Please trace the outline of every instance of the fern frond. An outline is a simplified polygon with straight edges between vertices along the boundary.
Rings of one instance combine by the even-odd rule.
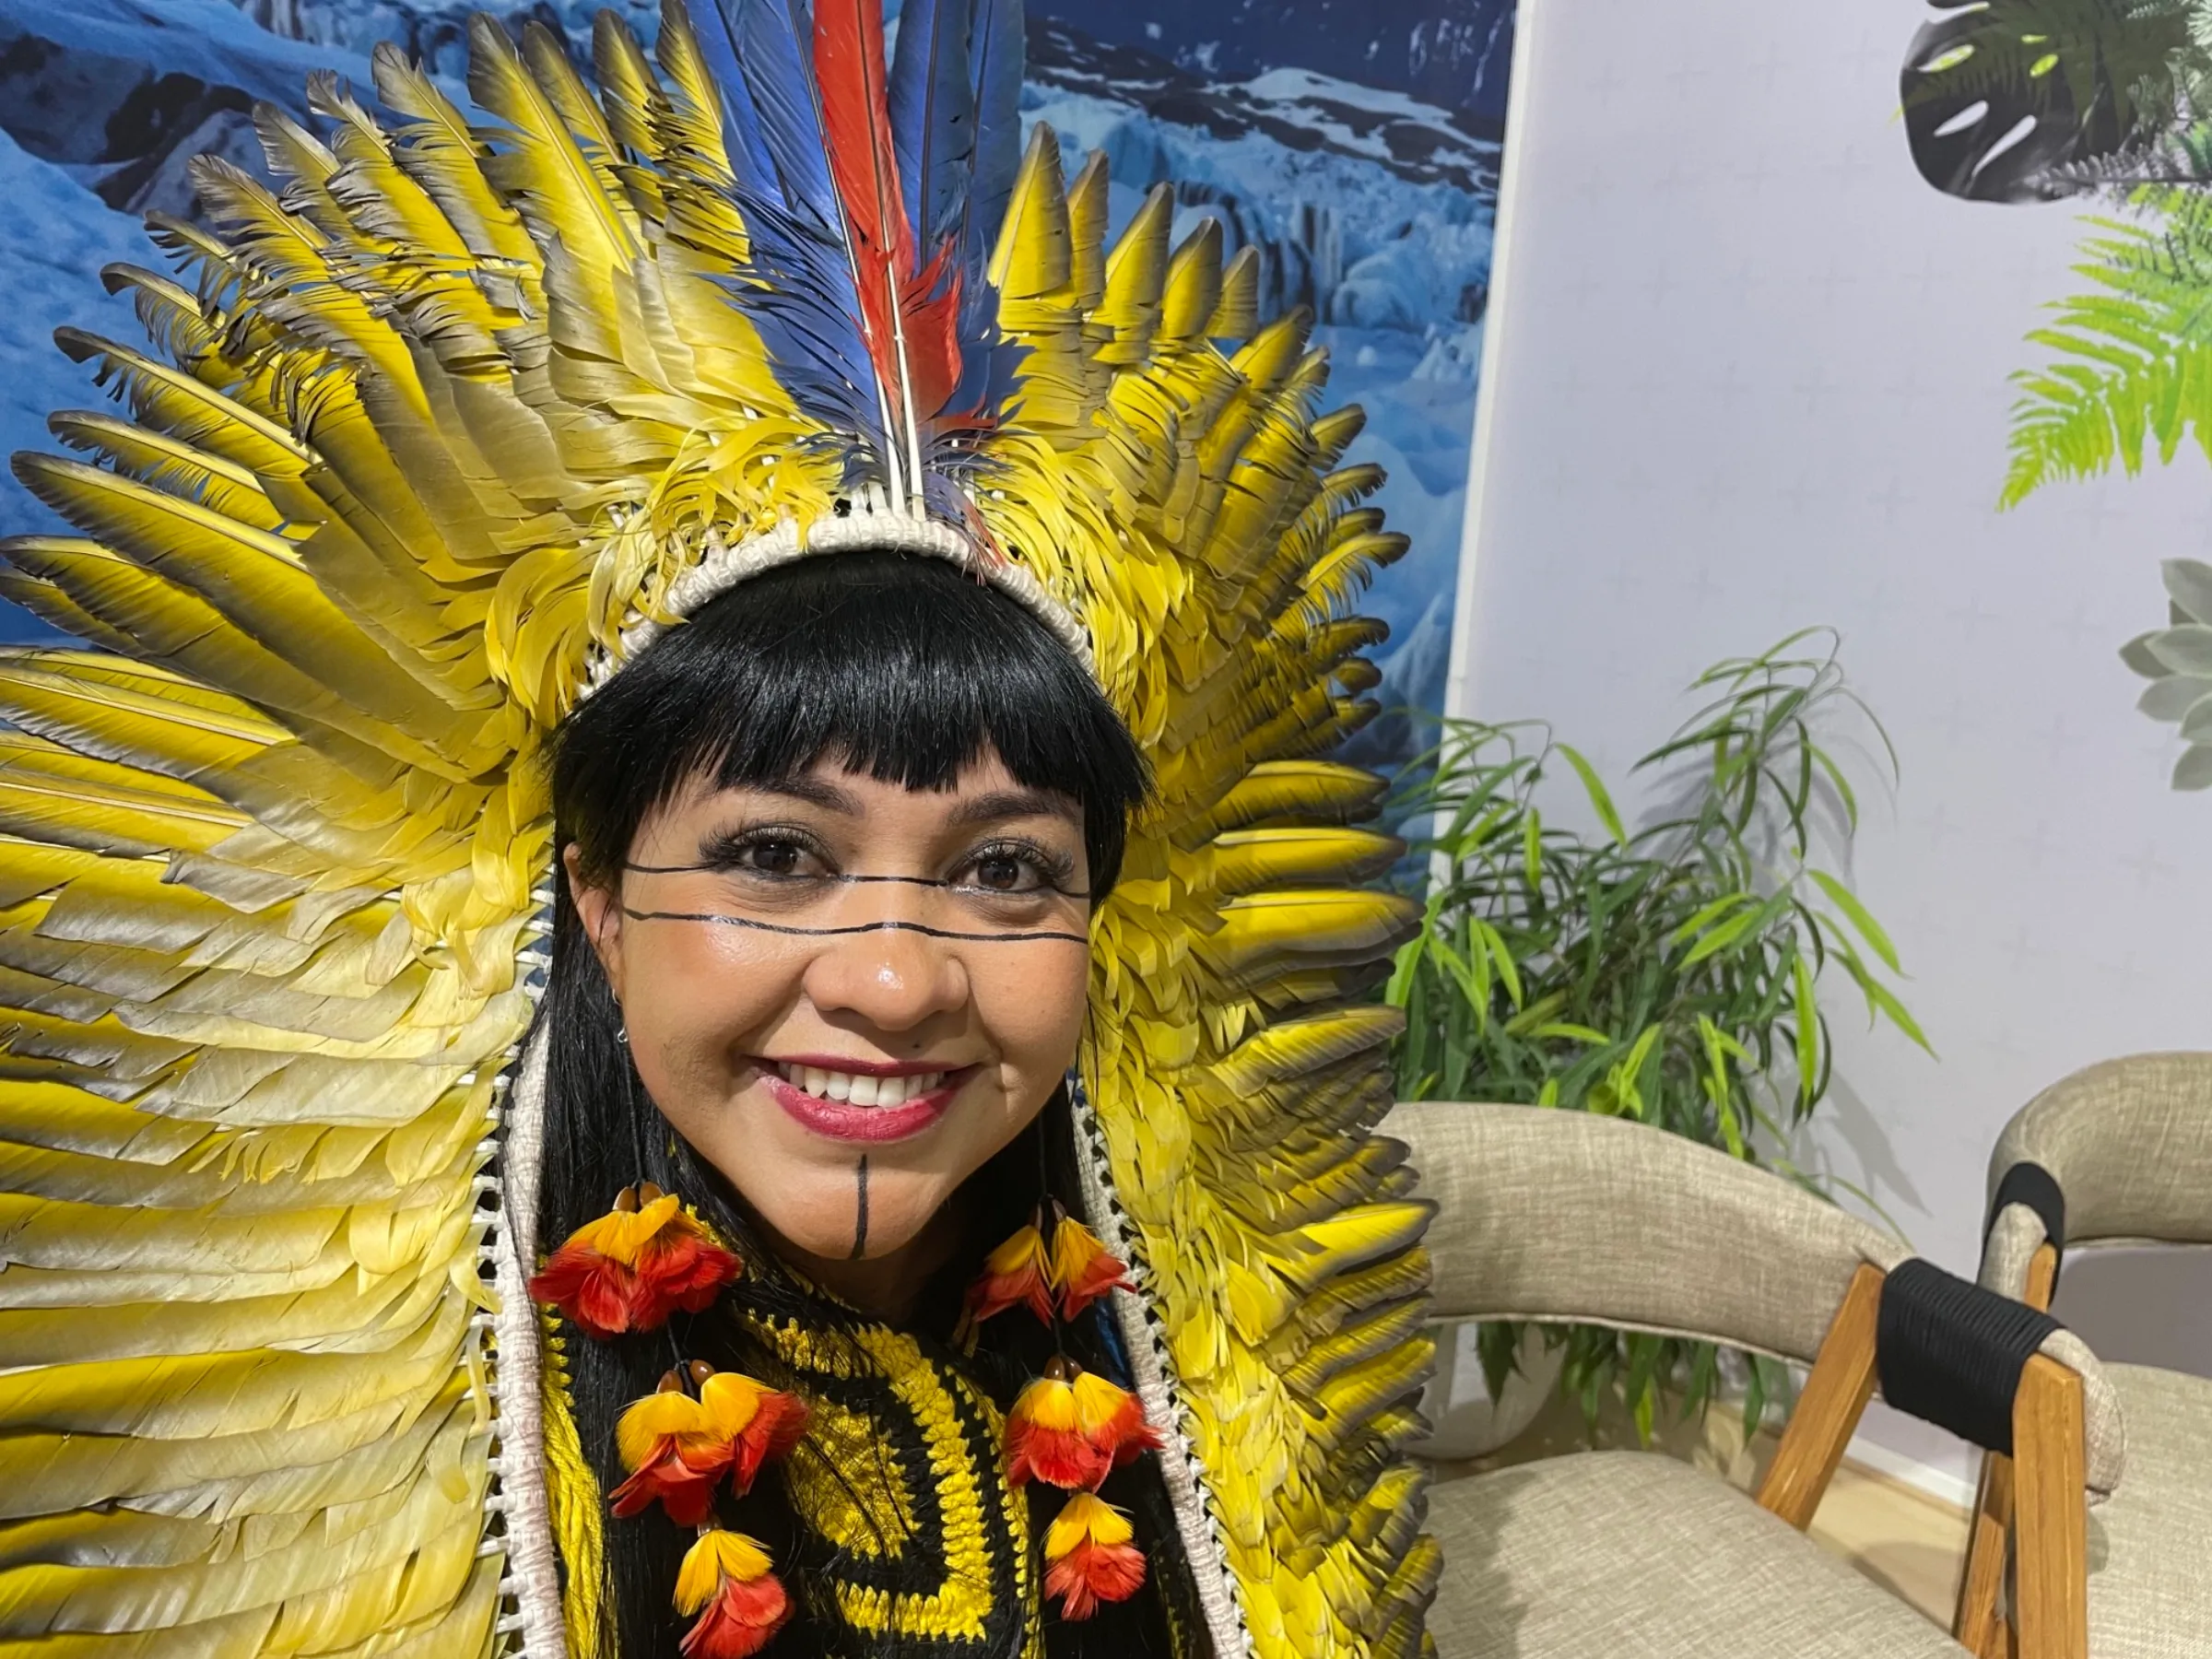
[[[2011,460],[1999,505],[2011,508],[2049,481],[2099,476],[2117,466],[2133,477],[2154,444],[2162,465],[2192,440],[2212,463],[2212,202],[2194,193],[2157,186],[2135,194],[2141,218],[2089,220],[2100,234],[2085,244],[2088,261],[2076,268],[2095,288],[2054,303],[2056,321],[2027,337],[2053,354],[2051,362],[2013,377],[2020,394],[2012,407]]]

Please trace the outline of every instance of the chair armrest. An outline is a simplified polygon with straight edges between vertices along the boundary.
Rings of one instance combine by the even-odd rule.
[[[1876,1317],[1888,1273],[1912,1258],[1905,1244],[1775,1174],[1643,1124],[1525,1106],[1432,1101],[1400,1103],[1381,1131],[1406,1143],[1424,1196],[1438,1206],[1427,1234],[1437,1316],[1589,1324],[1708,1340],[1823,1368],[1843,1377],[1833,1415],[1817,1430],[1823,1449],[1806,1485],[1815,1501],[1876,1381]],[[2118,1483],[2125,1442],[2115,1395],[2088,1347],[2062,1325],[2041,1338],[2037,1352],[2081,1376],[2087,1434],[2087,1486],[2096,1499]],[[1924,1339],[1939,1354],[1947,1345],[1939,1327]],[[1972,1287],[1952,1278],[1956,1292],[1971,1300]]]
[[[2126,1239],[2212,1244],[2212,1053],[2168,1053],[2127,1056],[2080,1070],[2044,1090],[2015,1115],[1999,1138],[1991,1161],[1988,1187],[1993,1211],[1980,1275],[1984,1286],[2017,1299],[2025,1294],[2030,1263],[2041,1245]],[[2046,1171],[2064,1196],[2065,1239],[2051,1240],[2045,1218],[2028,1203],[1994,1203],[2006,1175],[2021,1164]]]
[[[1811,1364],[1860,1265],[1887,1270],[1910,1254],[1904,1244],[1778,1176],[1643,1124],[1524,1106],[1429,1101],[1399,1104],[1381,1131],[1407,1143],[1422,1194],[1439,1206],[1426,1240],[1433,1263],[1436,1312],[1445,1317],[1594,1324],[1708,1340]]]

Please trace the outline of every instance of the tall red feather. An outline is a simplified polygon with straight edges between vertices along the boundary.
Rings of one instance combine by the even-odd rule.
[[[949,399],[960,377],[958,273],[948,269],[949,241],[923,265],[902,197],[890,122],[881,0],[815,0],[813,51],[827,157],[853,243],[864,332],[872,360],[885,384],[911,397],[915,418],[926,427]],[[901,335],[907,347],[903,363],[897,346]]]
[[[815,7],[813,51],[828,159],[853,243],[866,343],[877,371],[887,385],[902,388],[906,379],[896,348],[892,318],[913,265],[913,239],[901,197],[889,123],[885,43],[879,0],[818,0]]]

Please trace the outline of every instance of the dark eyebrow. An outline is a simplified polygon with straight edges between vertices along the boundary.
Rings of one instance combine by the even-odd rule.
[[[781,779],[763,781],[747,786],[761,793],[794,799],[849,817],[860,816],[862,808],[855,795],[835,784],[811,776],[799,775]]]
[[[949,826],[961,827],[1018,818],[1041,817],[1080,819],[1080,808],[1066,796],[1042,790],[993,791],[963,801],[954,806],[946,819]]]

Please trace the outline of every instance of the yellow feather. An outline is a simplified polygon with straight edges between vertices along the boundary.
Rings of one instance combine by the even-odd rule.
[[[519,273],[535,274],[537,251],[515,208],[494,190],[482,167],[489,153],[457,110],[429,76],[388,41],[374,48],[371,63],[378,99],[406,119],[394,158],[426,191],[474,251]]]
[[[147,773],[74,755],[42,740],[18,734],[0,734],[0,832],[107,853],[147,855],[175,847],[205,852],[251,820],[207,794]]]
[[[591,276],[593,300],[610,312],[616,307],[612,277],[636,253],[631,233],[604,181],[503,29],[487,14],[477,14],[470,19],[470,92],[479,105],[501,123],[496,136],[502,145],[482,162],[484,175],[499,192],[541,227],[540,235],[558,243]]]
[[[1167,271],[1159,334],[1162,347],[1186,347],[1196,342],[1216,310],[1220,295],[1222,238],[1218,220],[1209,216],[1175,249]]]
[[[628,236],[634,237],[639,228],[625,198],[618,141],[603,110],[576,73],[566,48],[539,20],[532,19],[523,27],[523,53],[530,76],[575,143],[579,154],[590,169],[599,191]]]
[[[706,68],[682,0],[665,0],[655,46],[655,59],[668,82],[666,102],[653,112],[656,126],[664,130],[661,151],[669,174],[715,183],[726,182],[731,175],[721,129],[719,95]]]
[[[1205,324],[1205,333],[1212,338],[1242,340],[1253,332],[1258,319],[1259,285],[1261,271],[1258,250],[1249,245],[1240,249],[1222,273],[1220,293],[1213,312]]]
[[[1254,892],[1276,884],[1328,880],[1359,884],[1385,873],[1406,849],[1399,838],[1360,829],[1328,826],[1237,830],[1220,834],[1211,842],[1214,889],[1226,898]]]
[[[616,13],[602,10],[594,21],[594,59],[608,135],[612,142],[634,157],[662,159],[661,132],[666,101],[636,35]],[[657,173],[651,167],[632,165],[619,168],[619,177],[644,211],[654,218],[665,216],[665,202]]]
[[[263,532],[279,532],[285,524],[249,469],[163,434],[98,413],[65,410],[49,418],[49,429],[65,445],[105,456],[128,476],[205,505],[212,511]]]
[[[1168,241],[1173,216],[1173,189],[1165,183],[1155,185],[1124,230],[1105,263],[1103,293],[1093,318],[1111,333],[1111,340],[1098,350],[1100,361],[1120,366],[1143,362],[1158,325],[1167,268]]]
[[[97,364],[99,383],[119,382],[135,418],[163,433],[266,476],[296,471],[312,458],[287,430],[172,367],[76,328],[56,329],[56,342],[74,360]]]
[[[76,524],[141,560],[146,568],[193,591],[265,648],[313,674],[338,694],[420,740],[425,761],[443,770],[446,752],[463,758],[477,738],[474,727],[440,702],[362,632],[300,569],[291,545],[200,507],[82,464],[35,454],[18,455],[17,473],[39,497]]]
[[[1105,287],[1105,233],[1109,206],[1109,171],[1104,151],[1093,151],[1066,191],[1070,266],[1067,279],[1071,305],[1088,313],[1100,305]]]

